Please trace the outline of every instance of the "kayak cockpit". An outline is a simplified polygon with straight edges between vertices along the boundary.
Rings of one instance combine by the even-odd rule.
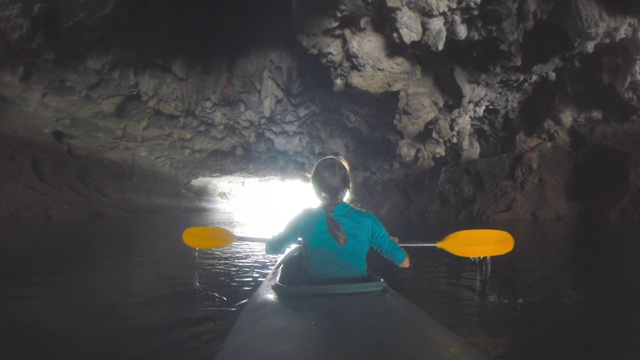
[[[273,291],[279,296],[288,297],[324,296],[367,293],[374,292],[383,291],[387,286],[383,279],[376,275],[369,272],[365,277],[353,278],[324,280],[310,279],[304,275],[303,264],[303,255],[300,248],[296,248],[289,252],[280,262],[276,268],[276,280],[272,286]]]

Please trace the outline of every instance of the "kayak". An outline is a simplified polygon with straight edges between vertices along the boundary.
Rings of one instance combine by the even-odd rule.
[[[215,359],[458,359],[487,359],[486,355],[478,351],[449,329],[439,323],[424,311],[390,288],[384,280],[372,273],[362,279],[352,279],[331,283],[312,283],[301,277],[302,251],[297,247],[288,252],[275,266],[250,300],[229,333]]]

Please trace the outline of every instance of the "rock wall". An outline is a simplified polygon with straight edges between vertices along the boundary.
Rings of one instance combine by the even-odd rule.
[[[640,151],[637,139],[640,129],[640,2],[621,0],[354,0],[196,1],[53,0],[48,2],[0,0],[0,138],[8,144],[51,144],[70,162],[104,163],[154,173],[145,180],[163,179],[164,192],[180,194],[191,178],[218,174],[245,173],[291,176],[306,172],[317,158],[331,154],[343,155],[353,164],[357,202],[383,216],[444,216],[490,218],[554,218],[584,216],[640,218]],[[25,176],[0,176],[5,185],[31,181]],[[39,207],[38,197],[29,191],[21,199],[33,199],[33,208]],[[2,218],[18,205],[5,201]],[[5,168],[19,157],[6,155],[2,161]],[[115,190],[126,178],[112,181]],[[7,190],[0,190],[3,199],[9,199]],[[34,153],[32,159],[48,158]]]

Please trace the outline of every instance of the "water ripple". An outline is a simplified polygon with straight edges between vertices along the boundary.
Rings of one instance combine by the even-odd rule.
[[[237,242],[225,248],[209,250],[198,249],[194,251],[194,286],[200,295],[205,297],[208,307],[217,307],[226,306],[233,308],[232,304],[246,300],[263,281],[277,260],[277,256],[267,256],[264,252],[264,245],[257,243]]]

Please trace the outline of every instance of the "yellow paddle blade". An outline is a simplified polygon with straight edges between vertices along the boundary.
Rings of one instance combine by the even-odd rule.
[[[488,229],[476,229],[472,230],[465,230],[456,232],[449,235],[441,241],[437,243],[436,247],[440,248],[455,255],[465,257],[483,257],[503,255],[511,251],[514,246],[514,240],[511,234],[505,231]]]
[[[214,226],[212,227],[190,227],[183,232],[183,242],[190,247],[195,248],[207,249],[225,247],[233,243],[237,240],[234,234],[223,228]]]

